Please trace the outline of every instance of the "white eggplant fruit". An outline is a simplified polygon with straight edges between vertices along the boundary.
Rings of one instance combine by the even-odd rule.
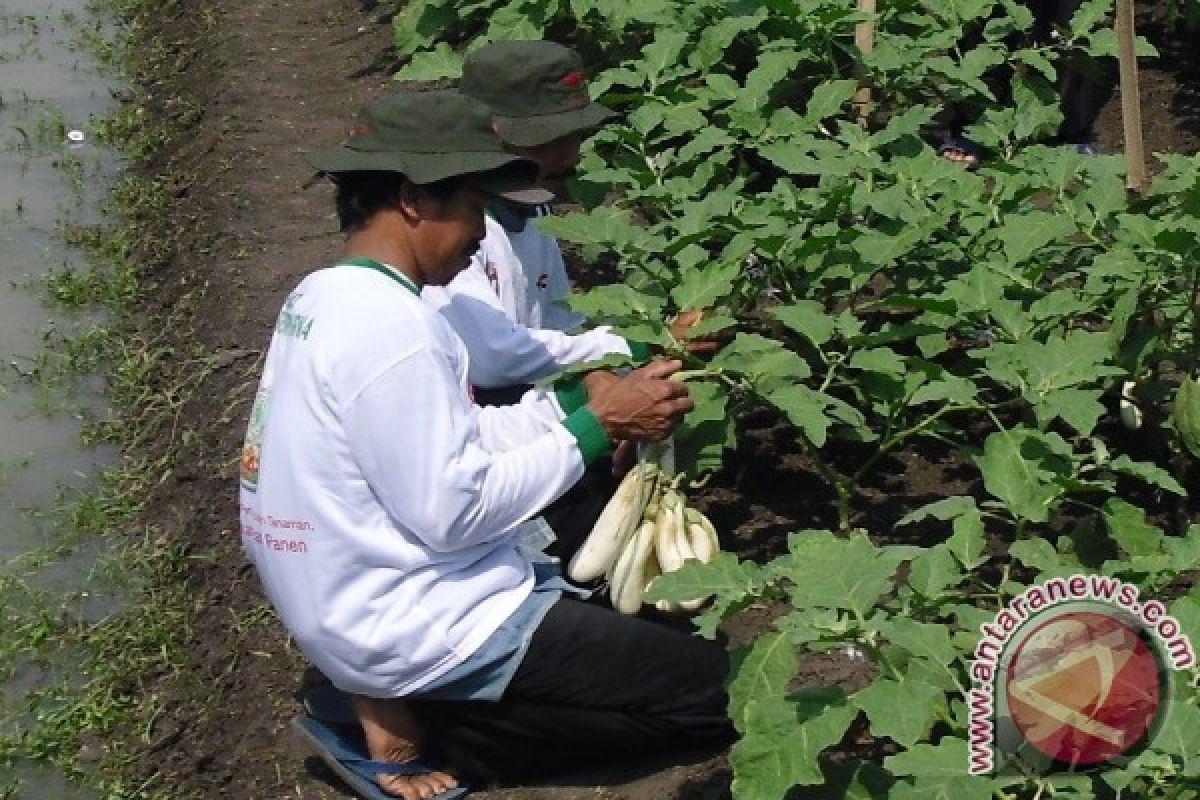
[[[1137,385],[1135,381],[1127,380],[1122,383],[1119,404],[1119,413],[1122,424],[1128,429],[1136,431],[1142,427],[1144,420],[1143,412],[1138,405],[1134,393]]]
[[[682,498],[673,490],[668,490],[664,495],[662,503],[663,513],[669,514],[670,519],[665,521],[671,524],[656,525],[655,534],[655,553],[663,574],[673,572],[681,567],[684,559],[676,544],[678,520],[682,514]]]
[[[646,563],[652,550],[655,522],[647,520],[642,522],[637,531],[618,558],[610,585],[610,593],[614,609],[623,614],[636,614],[641,608],[646,585],[645,572]]]
[[[587,538],[570,560],[567,571],[568,577],[577,582],[584,583],[598,579],[609,571],[641,518],[645,500],[643,496],[649,465],[639,462],[624,476],[613,496],[602,511]]]

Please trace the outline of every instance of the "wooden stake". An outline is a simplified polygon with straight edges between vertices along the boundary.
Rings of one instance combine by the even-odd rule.
[[[1143,191],[1147,184],[1137,65],[1135,46],[1135,24],[1133,0],[1116,0],[1116,32],[1118,40],[1118,51],[1124,144],[1127,172],[1127,188],[1139,192]]]
[[[870,112],[871,102],[871,87],[867,84],[865,74],[860,68],[858,77],[861,86],[856,93],[853,102],[858,114],[860,123],[865,125]],[[875,19],[857,23],[855,31],[855,44],[862,53],[869,53],[873,51],[875,39]],[[876,13],[876,0],[857,0],[857,7],[860,12],[872,14]]]

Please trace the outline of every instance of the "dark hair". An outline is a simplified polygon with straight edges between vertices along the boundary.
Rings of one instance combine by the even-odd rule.
[[[352,171],[328,174],[337,187],[336,206],[341,231],[348,233],[361,228],[376,213],[397,203],[409,182],[403,174],[390,171]],[[451,177],[437,182],[414,185],[417,191],[441,204],[447,203],[464,184],[458,177]]]

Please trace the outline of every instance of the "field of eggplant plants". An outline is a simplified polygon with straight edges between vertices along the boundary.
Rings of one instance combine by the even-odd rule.
[[[1200,798],[1200,673],[1193,664],[1172,676],[1169,713],[1148,745],[1100,769],[967,771],[973,736],[969,699],[981,627],[1030,585],[1077,574],[1111,576],[1159,601],[1195,643],[1200,644],[1200,532],[1195,495],[1200,481],[1200,155],[1157,153],[1145,191],[1129,192],[1121,155],[1085,155],[1051,141],[1060,121],[1055,65],[1069,58],[1105,66],[1117,52],[1111,1],[1089,0],[1049,43],[1030,40],[1031,12],[1015,0],[881,0],[870,14],[847,0],[411,0],[393,19],[403,80],[454,77],[467,42],[549,37],[577,46],[590,66],[592,93],[622,116],[590,139],[574,191],[579,207],[539,221],[570,248],[587,289],[571,302],[590,319],[681,354],[662,321],[683,310],[705,312],[692,336],[722,332],[730,341],[711,361],[688,360],[695,408],[676,440],[682,492],[716,523],[723,551],[706,565],[694,560],[651,584],[647,602],[711,601],[695,619],[702,635],[739,630],[729,709],[741,736],[729,755],[734,798],[775,800],[802,786],[796,796],[919,798]],[[951,112],[969,116],[965,134],[988,151],[977,170],[942,158],[931,143]],[[857,679],[846,682],[805,669],[811,663],[851,662]],[[1185,38],[1195,3],[1162,4]],[[871,48],[855,45],[855,30],[866,21],[873,29]]]

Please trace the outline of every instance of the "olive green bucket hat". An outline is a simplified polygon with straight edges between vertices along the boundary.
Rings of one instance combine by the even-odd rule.
[[[455,177],[488,193],[520,203],[532,205],[548,202],[552,194],[533,187],[538,171],[536,163],[506,152],[492,129],[489,109],[454,89],[426,91],[402,91],[386,94],[371,102],[360,115],[348,139],[341,145],[313,152],[307,156],[308,162],[320,172],[332,174],[362,171],[399,172],[416,184],[426,184]]]
[[[460,89],[467,95],[488,105],[492,110],[497,133],[505,142],[524,147],[541,145],[566,135],[594,129],[615,116],[613,112],[592,100],[588,92],[580,56],[573,49],[548,41],[523,40],[495,42],[469,53],[464,62]]]

